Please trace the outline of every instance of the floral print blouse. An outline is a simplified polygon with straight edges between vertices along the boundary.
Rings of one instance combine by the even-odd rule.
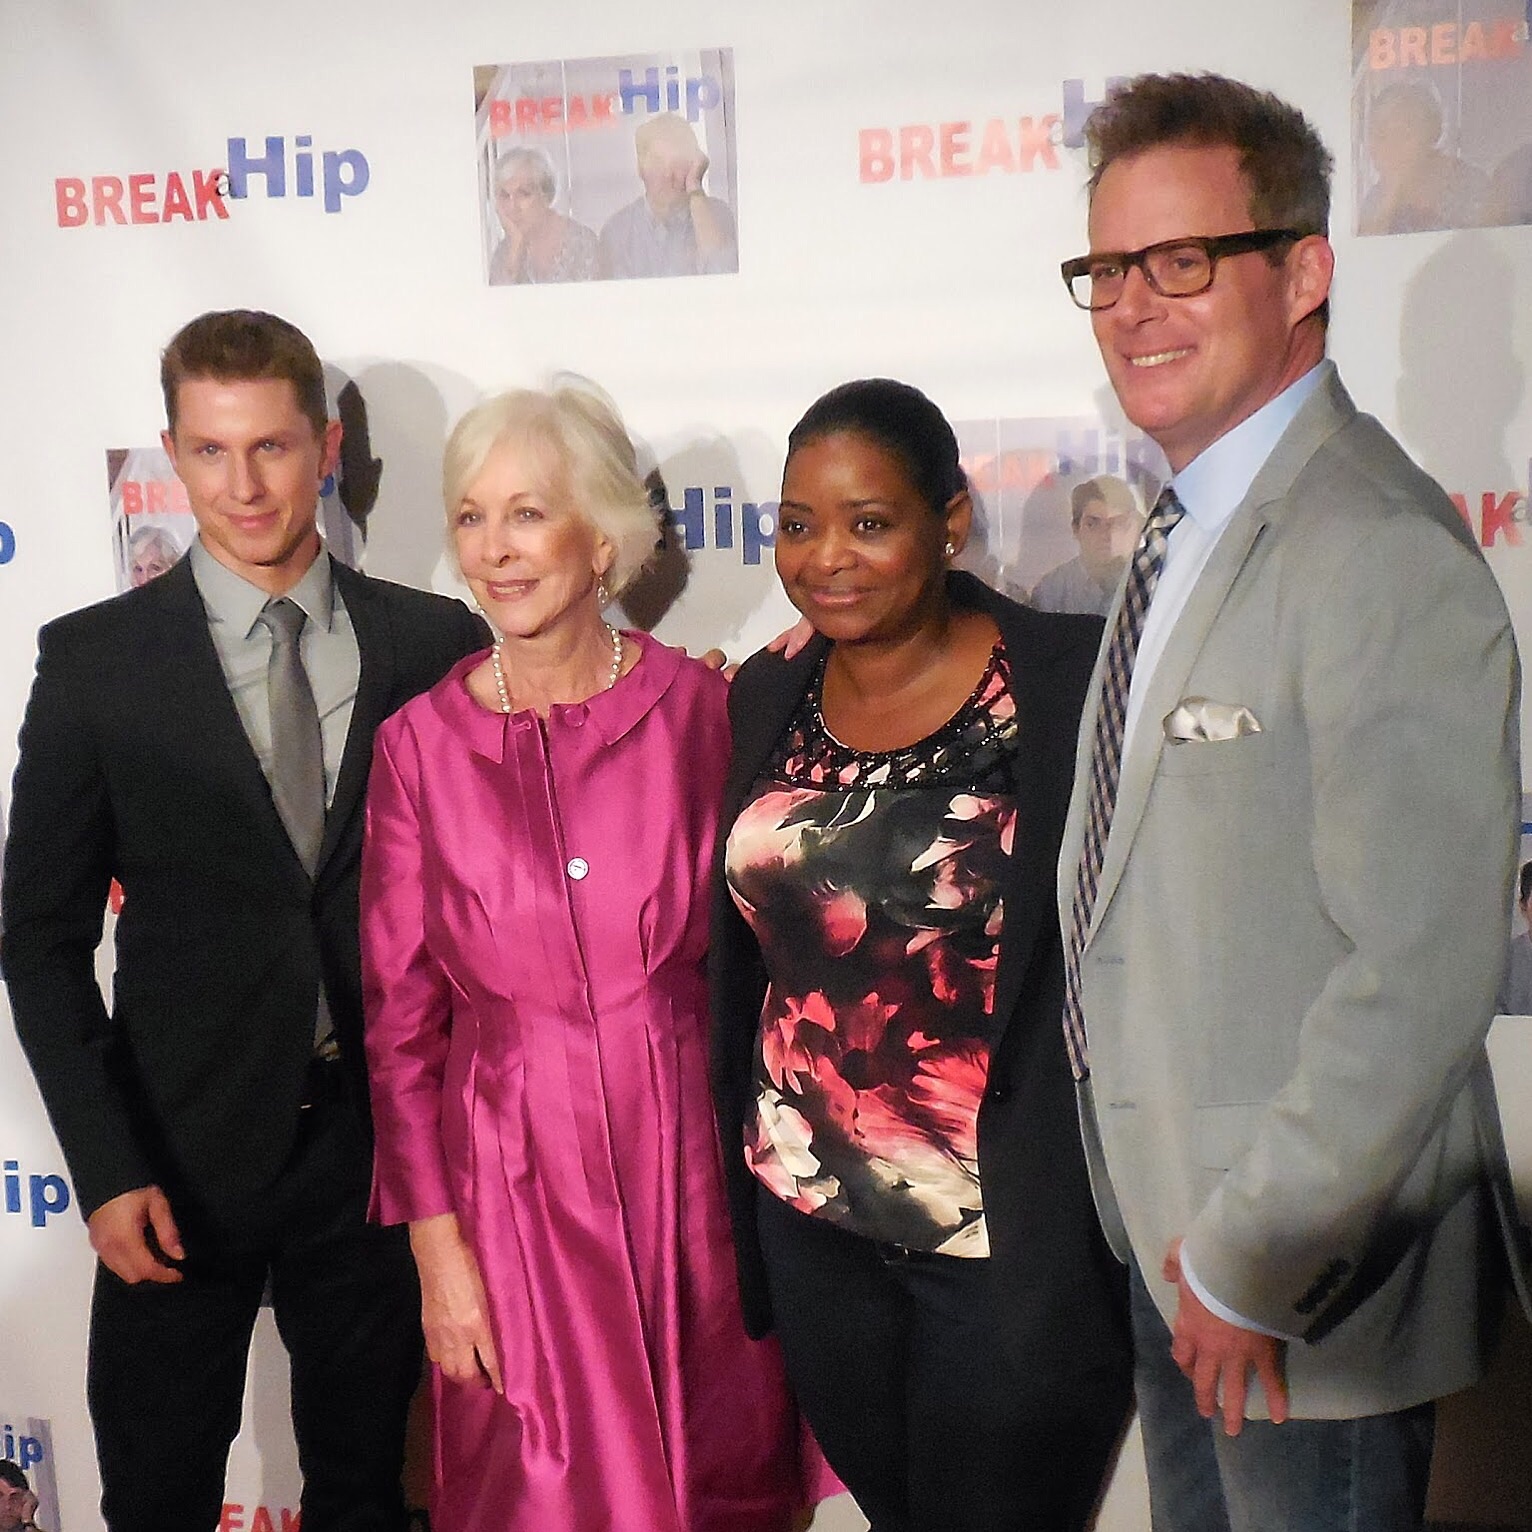
[[[989,1253],[977,1158],[977,1116],[999,1027],[993,1013],[1005,863],[1012,850],[1018,807],[1011,762],[1019,730],[1003,646],[998,640],[977,688],[942,729],[911,746],[888,752],[853,751],[831,736],[820,713],[823,666],[729,834],[726,867],[732,895],[760,944],[769,981],[755,1054],[756,1118],[746,1131],[746,1161],[767,1189],[799,1209],[856,1233],[913,1250],[979,1258]]]

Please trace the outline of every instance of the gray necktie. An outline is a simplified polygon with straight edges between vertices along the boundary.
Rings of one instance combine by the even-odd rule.
[[[272,751],[269,781],[276,807],[305,870],[312,874],[317,865],[324,832],[325,796],[323,753],[318,713],[309,679],[301,657],[299,639],[306,617],[303,609],[288,598],[269,601],[258,619],[271,631],[272,643],[267,675]]]
[[[1081,960],[1089,931],[1117,794],[1127,706],[1135,657],[1146,615],[1163,566],[1169,534],[1186,513],[1168,484],[1159,498],[1146,525],[1131,563],[1104,665],[1090,762],[1085,825],[1066,948],[1065,1039],[1073,1074],[1078,1081],[1090,1074],[1082,999]]]

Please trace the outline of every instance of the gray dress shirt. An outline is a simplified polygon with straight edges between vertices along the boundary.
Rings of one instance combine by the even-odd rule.
[[[196,586],[208,616],[210,632],[228,688],[248,739],[269,781],[271,760],[271,723],[267,691],[267,668],[272,645],[270,632],[257,620],[270,597],[266,593],[215,559],[198,539],[189,552]],[[320,720],[327,804],[333,797],[359,681],[360,659],[353,627],[332,577],[330,557],[323,549],[303,577],[286,595],[303,609],[308,619],[300,637],[300,652],[310,680]]]

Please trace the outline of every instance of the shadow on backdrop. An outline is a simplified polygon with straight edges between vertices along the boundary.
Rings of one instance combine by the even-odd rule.
[[[1402,310],[1397,414],[1402,440],[1412,455],[1448,490],[1504,490],[1523,484],[1525,465],[1515,472],[1506,453],[1505,433],[1519,410],[1525,387],[1525,371],[1514,350],[1515,271],[1497,247],[1498,236],[1471,230],[1450,239],[1425,260],[1405,286]],[[1458,344],[1442,345],[1443,337],[1455,337]]]

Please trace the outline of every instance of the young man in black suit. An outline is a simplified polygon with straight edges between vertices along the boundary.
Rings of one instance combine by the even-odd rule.
[[[0,898],[3,970],[18,1031],[64,1151],[99,1262],[91,1317],[88,1386],[110,1532],[208,1532],[219,1523],[228,1446],[238,1429],[250,1333],[266,1285],[291,1362],[305,1532],[391,1532],[405,1523],[399,1480],[407,1406],[419,1374],[418,1290],[403,1231],[366,1225],[370,1159],[356,926],[363,801],[375,726],[487,638],[462,603],[369,579],[330,559],[315,528],[319,487],[335,464],[342,428],[327,416],[321,363],[302,332],[268,313],[206,313],[183,328],[164,351],[165,446],[186,488],[200,535],[183,561],[149,584],[46,625],[22,733]],[[110,1009],[93,976],[107,890],[114,876],[124,888]]]

